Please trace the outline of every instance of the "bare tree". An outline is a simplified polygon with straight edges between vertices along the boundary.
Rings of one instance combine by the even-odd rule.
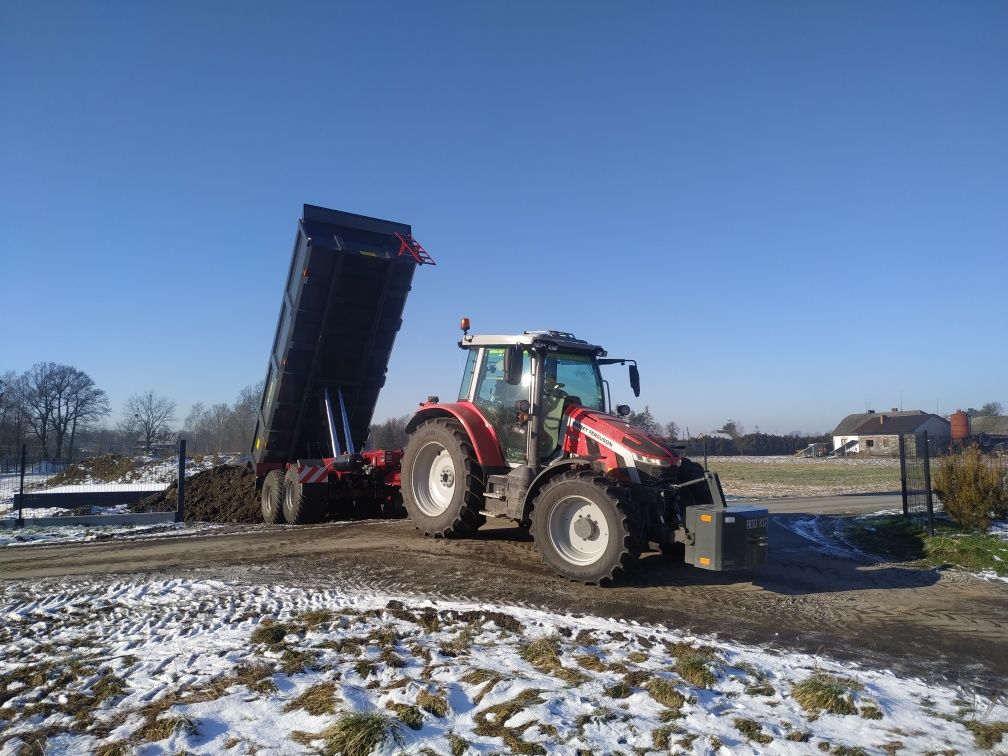
[[[986,403],[978,410],[976,412],[976,416],[984,416],[993,417],[1002,416],[1004,413],[1004,409],[1001,403],[996,401]]]
[[[82,430],[88,423],[99,419],[108,413],[109,409],[107,396],[86,373],[74,367],[65,365],[57,365],[53,372],[51,386],[54,398],[54,408],[52,422],[56,458],[63,458],[64,444],[69,441],[66,451],[68,460],[72,455],[73,447],[79,426]]]
[[[674,441],[679,439],[680,430],[677,424],[673,421],[672,421],[665,424],[664,429],[665,438],[671,441]]]
[[[55,411],[54,374],[59,366],[51,362],[42,362],[34,365],[17,379],[16,390],[18,402],[24,409],[26,422],[38,440],[42,459],[51,460],[49,441],[53,415]]]
[[[124,417],[121,425],[122,429],[139,435],[148,454],[152,451],[154,444],[169,431],[169,423],[174,422],[175,402],[169,398],[156,395],[152,390],[141,394],[135,394],[129,397],[124,408]]]

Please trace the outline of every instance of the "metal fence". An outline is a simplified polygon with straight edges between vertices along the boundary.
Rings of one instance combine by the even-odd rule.
[[[928,529],[929,534],[933,535],[935,517],[941,510],[940,502],[934,497],[931,481],[931,459],[936,453],[935,445],[926,432],[915,434],[904,434],[899,437],[899,447],[903,509],[904,515],[918,521]]]
[[[21,448],[20,458],[12,463],[8,456],[0,467],[0,527],[145,524],[184,521],[184,507],[186,444],[182,439],[178,447],[178,456],[150,463],[142,472],[133,471],[128,463],[123,464],[123,470],[116,469],[116,458],[108,456],[85,458],[74,464],[53,462],[31,453],[26,445]],[[135,505],[149,497],[164,493],[172,484],[177,487],[174,511],[135,511]]]

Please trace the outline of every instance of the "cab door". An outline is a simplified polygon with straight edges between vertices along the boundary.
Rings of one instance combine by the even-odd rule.
[[[531,366],[528,352],[523,351],[521,381],[516,385],[509,385],[504,378],[504,347],[488,347],[483,349],[482,359],[475,377],[475,387],[473,401],[496,432],[501,444],[502,455],[508,464],[525,464],[527,459],[526,427],[516,425],[516,404],[520,399],[530,400],[531,382]]]

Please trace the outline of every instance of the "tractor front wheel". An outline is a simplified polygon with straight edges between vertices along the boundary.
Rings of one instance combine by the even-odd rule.
[[[435,418],[421,425],[410,437],[405,447],[401,468],[402,496],[408,515],[417,528],[434,537],[464,537],[473,534],[486,520],[482,514],[484,485],[482,470],[466,432],[456,420],[445,418]]]
[[[606,478],[589,470],[560,475],[544,487],[533,503],[531,529],[536,549],[546,564],[558,574],[569,579],[592,584],[610,582],[637,563],[642,548],[635,525],[634,510],[626,493]]]
[[[263,519],[266,524],[280,524],[284,522],[283,504],[284,490],[283,472],[278,469],[269,471],[264,479],[261,494],[261,508]]]

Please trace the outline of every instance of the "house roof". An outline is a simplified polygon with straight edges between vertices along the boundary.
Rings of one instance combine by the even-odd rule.
[[[974,435],[985,433],[989,435],[1004,436],[1008,436],[1008,416],[976,416],[971,418],[970,423],[971,433]]]
[[[880,414],[885,414],[887,418],[891,418],[907,416],[914,416],[921,418],[928,414],[921,410],[909,410],[903,411],[880,413],[871,412],[850,414],[843,419],[834,430],[832,436],[855,435],[855,430],[867,420],[874,418],[877,423]]]
[[[877,413],[853,430],[849,435],[867,436],[874,435],[895,435],[913,433],[917,432],[920,427],[932,419],[938,420],[950,427],[949,421],[936,415],[924,413],[911,415],[893,416],[889,413]]]

